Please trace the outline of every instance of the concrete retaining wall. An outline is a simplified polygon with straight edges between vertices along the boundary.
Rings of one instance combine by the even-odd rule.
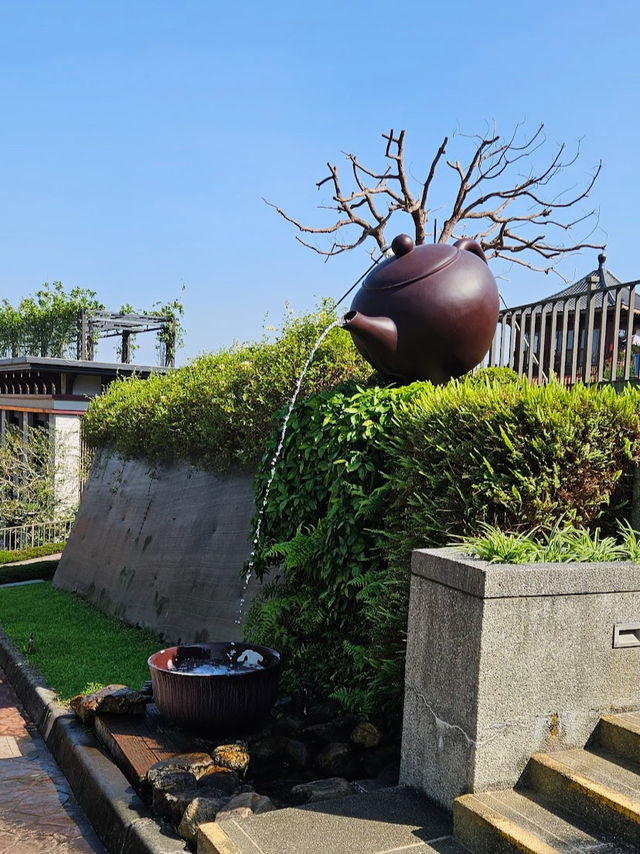
[[[237,622],[243,598],[249,603],[258,586],[255,579],[244,593],[241,567],[250,554],[251,519],[254,513],[253,474],[243,473],[216,476],[185,464],[150,469],[148,463],[123,459],[104,450],[94,461],[73,529],[54,578],[55,586],[81,594],[103,610],[129,622],[160,631],[166,642],[237,640],[242,634]]]
[[[414,551],[408,634],[401,782],[415,787],[450,810],[454,798],[464,793],[512,787],[520,776],[531,753],[584,747],[601,714],[640,708],[640,565],[631,563],[494,565],[464,557],[452,549]],[[616,626],[621,639],[614,638]]]

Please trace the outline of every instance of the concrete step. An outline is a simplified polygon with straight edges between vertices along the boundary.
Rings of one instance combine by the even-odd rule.
[[[615,837],[640,848],[640,775],[638,766],[597,750],[576,749],[549,754],[535,754],[527,765],[523,779],[523,786],[536,792],[556,809],[575,814],[595,826],[603,829]]]
[[[402,787],[393,787],[311,804],[302,807],[277,810],[242,819],[229,819],[199,826],[197,854],[343,854],[399,854],[469,854],[469,850],[453,839],[451,816],[412,790]]]
[[[575,854],[579,852],[596,851],[600,854],[632,854],[636,848],[616,839],[605,831],[590,824],[579,817],[559,812],[533,792],[510,790],[465,795],[454,801],[454,837],[477,854],[511,854],[517,852],[528,854]]]
[[[592,744],[599,747],[620,758],[640,764],[640,712],[629,712],[624,714],[606,715],[601,718],[593,735]]]

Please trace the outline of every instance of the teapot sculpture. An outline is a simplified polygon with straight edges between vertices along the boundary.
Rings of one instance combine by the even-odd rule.
[[[406,382],[426,380],[439,384],[462,375],[480,363],[487,351],[495,334],[499,308],[498,288],[480,246],[471,239],[458,240],[454,245],[440,244],[415,246],[410,236],[401,233],[392,241],[393,256],[380,263],[366,278],[340,323],[352,336],[355,346],[370,364],[387,376]]]

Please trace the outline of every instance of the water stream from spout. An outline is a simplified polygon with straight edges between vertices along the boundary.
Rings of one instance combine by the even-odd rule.
[[[240,626],[244,612],[247,590],[252,574],[258,542],[260,537],[262,523],[275,473],[276,467],[281,454],[286,436],[289,420],[301,389],[304,378],[320,345],[331,331],[340,324],[342,320],[335,320],[321,334],[315,342],[299,377],[286,414],[284,418],[277,447],[271,460],[269,476],[266,485],[261,506],[258,514],[251,553],[247,563],[247,569],[244,580],[239,609],[236,616],[235,623]]]

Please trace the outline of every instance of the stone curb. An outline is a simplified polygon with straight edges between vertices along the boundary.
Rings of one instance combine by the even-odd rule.
[[[160,826],[113,762],[104,755],[92,733],[85,731],[75,715],[57,701],[55,693],[47,688],[42,677],[0,630],[0,663],[27,713],[37,726],[42,737],[68,781],[77,800],[110,854],[183,854],[188,850],[184,842]]]

